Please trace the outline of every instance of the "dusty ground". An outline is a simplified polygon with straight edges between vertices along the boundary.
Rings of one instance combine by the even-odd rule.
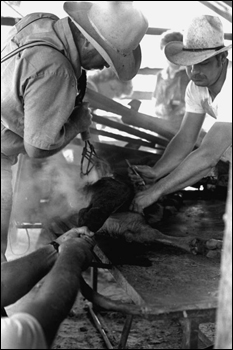
[[[186,255],[170,247],[165,247],[154,257],[148,256],[156,266],[153,282],[149,281],[149,269],[144,269],[144,276],[149,287],[161,295],[163,302],[171,294],[174,283],[188,290],[190,279],[211,281],[216,287],[217,281],[213,281],[220,270],[220,259],[213,259],[214,268],[213,273],[208,274],[212,267],[208,258],[193,256],[189,259]],[[107,349],[106,345],[97,329],[94,325],[87,308],[87,303],[79,294],[70,314],[61,325],[53,345],[53,349]],[[127,348],[132,349],[182,349],[182,328],[177,320],[163,320],[150,321],[140,318],[134,318],[127,343]],[[205,206],[198,206],[183,217],[181,223],[177,224],[176,218],[168,218],[173,226],[172,231],[174,235],[184,236],[198,233],[206,238],[221,238],[220,232],[222,228],[222,217],[225,206],[214,202]],[[40,230],[17,230],[13,228],[7,257],[13,259],[29,253],[40,246],[49,242],[41,240]],[[113,347],[117,349],[126,317],[118,313],[105,313],[101,312],[101,321]],[[98,291],[114,299],[128,302],[129,298],[122,289],[118,287],[109,272],[102,270],[99,277]],[[41,281],[28,295],[17,303],[7,308],[8,315],[16,311],[20,304],[28,301],[40,287]],[[200,325],[201,330],[208,338],[210,343],[214,341],[215,327],[213,323]],[[138,164],[132,159],[132,155],[119,153],[119,162],[125,163],[125,158],[129,158],[132,164]],[[162,280],[170,286],[168,296],[163,293]],[[168,267],[173,272],[174,278],[168,280],[165,273]],[[188,274],[181,273],[177,268],[183,262]],[[160,227],[161,233],[172,234],[166,227]],[[114,153],[107,150],[107,155],[100,154],[101,158]],[[85,273],[87,281],[90,274]],[[146,156],[144,153],[143,160],[144,165]],[[122,152],[127,152],[127,149],[122,148]],[[199,348],[204,348],[201,342]],[[115,158],[113,163],[118,163]],[[179,264],[174,263],[179,260]],[[193,278],[190,273],[193,272]],[[168,259],[171,263],[167,263]]]
[[[79,294],[71,314],[62,324],[53,345],[52,349],[107,349],[105,342],[94,325],[87,306],[87,302]],[[182,349],[182,328],[180,324],[177,320],[164,320],[148,321],[141,318],[137,317],[133,319],[130,333],[127,342],[127,349]],[[118,348],[120,339],[126,317],[116,312],[101,312],[98,316],[113,348]],[[122,289],[118,287],[109,273],[105,269],[104,273],[100,273],[99,291],[103,294],[117,300],[129,301],[129,299]],[[203,333],[207,336],[210,341],[213,341],[214,335],[215,325],[211,323],[199,326]],[[200,341],[200,348],[203,348],[203,344]]]
[[[208,282],[215,287],[214,292],[216,292],[220,269],[220,259],[216,258],[211,260],[205,257],[198,256],[194,256],[186,252],[178,251],[178,248],[162,246],[157,250],[155,255],[150,252],[148,256],[155,267],[156,277],[161,283],[165,277],[166,286],[170,285],[169,296],[173,292],[172,288],[177,284],[183,287],[184,292],[189,289],[189,284],[192,279],[196,282],[199,278],[206,283],[206,288]],[[107,349],[106,345],[97,329],[95,327],[89,313],[86,301],[79,294],[70,314],[61,325],[53,345],[53,349]],[[160,320],[148,321],[138,317],[133,319],[131,330],[127,342],[127,348],[132,349],[182,349],[182,328],[177,320]],[[183,220],[181,230],[183,235],[187,234],[185,222],[191,223],[193,231],[197,233],[197,228],[200,233],[205,235],[210,234],[213,236],[213,230],[209,221],[206,217],[206,211],[214,219],[212,223],[214,225],[216,238],[220,238],[219,233],[222,228],[221,218],[224,210],[224,206],[214,202],[212,206],[208,203],[208,210],[203,211],[199,209],[192,212],[186,221]],[[35,230],[26,235],[25,230],[20,230],[11,236],[11,244],[8,253],[8,258],[14,259],[31,251],[48,242],[42,242],[40,238],[40,232]],[[114,348],[118,348],[119,343],[125,319],[125,316],[115,312],[102,312],[101,317],[102,323],[110,342]],[[103,294],[115,299],[127,302],[129,298],[122,289],[118,287],[111,274],[106,270],[101,270],[99,274],[98,291]],[[7,308],[8,314],[15,312],[20,304],[27,301],[40,288],[42,281],[26,296],[17,303]],[[200,325],[201,331],[209,338],[209,343],[214,340],[215,325],[212,323]],[[177,266],[176,261],[184,265],[186,273],[177,273]],[[168,280],[165,272],[174,268],[174,278]],[[151,284],[158,295],[161,293],[161,284]],[[149,268],[143,267],[143,277],[147,279]],[[86,280],[90,281],[90,274],[88,270],[84,275]],[[213,214],[213,208],[217,208],[218,216]],[[161,294],[165,299],[168,300],[166,294]],[[200,342],[199,348],[203,348],[203,343]],[[30,237],[30,246],[28,250],[28,240]],[[121,256],[123,256],[123,249],[120,250]],[[204,271],[208,271],[204,277]],[[189,274],[193,272],[193,277]],[[14,243],[14,237],[17,244]],[[115,250],[120,251],[116,247]],[[189,228],[189,235],[191,231]],[[204,282],[202,286],[204,289]]]
[[[53,346],[54,349],[106,349],[107,347],[99,333],[94,326],[84,302],[81,298],[78,298],[74,308],[74,316],[66,319],[62,325]],[[176,322],[171,321],[169,322],[151,322],[138,318],[133,320],[131,331],[128,338],[127,345],[129,349],[179,349],[181,344],[182,332],[180,325]],[[117,348],[119,343],[125,319],[120,313],[101,313],[101,320],[107,335],[114,348]],[[113,283],[110,284],[104,283],[107,290],[107,295],[111,295],[112,298],[123,294]]]
[[[108,349],[101,335],[94,325],[87,306],[87,301],[78,293],[76,301],[69,315],[61,325],[52,347],[54,349]],[[135,316],[133,320],[130,333],[128,338],[127,345],[127,349],[182,349],[182,328],[180,324],[177,320],[163,320],[149,321]],[[120,340],[125,320],[125,316],[115,312],[101,312],[98,316],[113,348],[117,349]],[[106,270],[100,270],[99,276],[98,289],[99,292],[116,300],[120,300],[126,302],[130,300],[122,289],[118,287],[111,274]],[[26,303],[28,299],[31,299],[43,282],[42,280],[28,295],[15,304],[7,308],[8,314],[16,312],[21,303]],[[211,323],[201,325],[201,329],[211,342],[214,336],[215,325]],[[90,274],[88,270],[84,275],[86,280],[90,282]],[[203,343],[201,343],[199,348],[203,348]]]
[[[161,304],[170,303],[172,298],[179,294],[174,302],[185,302],[191,303],[203,298],[208,300],[210,295],[216,295],[218,288],[218,282],[220,274],[220,256],[211,259],[201,256],[195,256],[183,251],[178,248],[161,245],[141,248],[141,245],[125,244],[116,241],[111,245],[107,244],[111,260],[121,265],[124,273],[130,283],[134,285],[133,273],[143,286],[148,285],[148,289],[134,283],[145,296],[156,295],[156,299],[160,300]],[[216,201],[202,202],[202,200],[186,211],[185,207],[181,209],[174,219],[170,218],[170,227],[166,225],[168,234],[197,235],[207,238],[222,238],[223,227],[222,216],[224,212],[224,203]],[[53,349],[107,349],[106,344],[94,325],[85,300],[79,296],[69,317],[63,322],[53,345]],[[127,343],[127,348],[132,349],[181,349],[183,332],[181,325],[178,320],[158,320],[150,321],[136,316],[133,320]],[[111,313],[102,312],[100,318],[105,331],[114,349],[118,347],[126,317],[118,313]],[[130,298],[116,283],[109,271],[100,269],[98,284],[98,291],[112,299],[129,302]],[[205,338],[206,346],[214,342],[215,328],[214,323],[200,324],[200,329],[208,339]],[[130,266],[130,259],[134,262],[150,262],[153,266],[147,267]],[[90,276],[85,272],[85,279],[90,282]],[[204,348],[204,344],[200,341],[199,348]],[[164,233],[166,227],[161,227]],[[147,292],[151,289],[153,293]]]

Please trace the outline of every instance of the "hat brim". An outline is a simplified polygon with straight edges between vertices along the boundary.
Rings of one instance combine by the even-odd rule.
[[[89,2],[65,2],[63,7],[65,12],[66,12],[77,27],[86,38],[95,48],[116,73],[119,79],[127,81],[132,79],[137,73],[140,67],[141,63],[141,52],[140,45],[136,46],[138,47],[130,53],[126,55],[121,54],[112,48],[96,31],[92,25],[87,15],[87,14],[93,4]]]
[[[164,51],[166,58],[171,62],[177,65],[186,66],[187,66],[200,63],[220,53],[231,49],[232,45],[227,46],[219,50],[215,51],[215,50],[193,51],[184,51],[183,49],[184,47],[182,42],[175,41],[177,42],[171,42],[166,45]]]

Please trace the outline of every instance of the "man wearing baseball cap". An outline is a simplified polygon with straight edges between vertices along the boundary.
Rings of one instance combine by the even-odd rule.
[[[26,153],[29,157],[42,158],[50,156],[60,151],[74,138],[79,134],[87,130],[91,123],[91,116],[86,103],[76,105],[75,101],[78,92],[77,83],[83,70],[100,69],[111,66],[118,77],[122,80],[130,80],[136,75],[140,67],[141,55],[140,42],[147,30],[148,23],[144,16],[136,7],[133,2],[120,1],[86,2],[64,2],[64,9],[68,16],[62,19],[50,13],[34,13],[26,16],[14,26],[2,51],[2,73],[1,80],[2,84],[1,117],[1,180],[2,184],[1,201],[1,250],[4,261],[12,202],[12,193],[11,182],[12,172],[11,167],[17,162],[19,153]]]
[[[165,54],[168,60],[175,64],[186,67],[187,74],[191,81],[187,86],[185,99],[186,105],[186,111],[179,131],[171,141],[160,159],[152,168],[147,166],[139,166],[135,168],[148,185],[146,189],[136,194],[130,208],[141,213],[145,207],[155,202],[162,196],[185,188],[194,184],[209,174],[212,168],[222,159],[228,162],[231,160],[232,130],[232,63],[227,59],[228,51],[232,46],[224,46],[224,34],[222,24],[218,17],[203,15],[194,18],[184,33],[183,42],[170,42],[165,47]],[[194,148],[200,131],[204,122],[206,114],[210,115],[215,122],[203,139],[201,145],[195,151]],[[134,176],[130,174],[131,178],[135,180]]]

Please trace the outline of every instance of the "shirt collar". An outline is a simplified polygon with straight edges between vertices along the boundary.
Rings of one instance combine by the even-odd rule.
[[[81,76],[81,68],[79,55],[78,50],[76,46],[74,41],[72,32],[69,25],[69,19],[70,18],[66,17],[64,18],[59,20],[55,22],[54,27],[56,34],[62,42],[63,46],[64,46],[65,56],[68,58],[72,65],[77,79]]]

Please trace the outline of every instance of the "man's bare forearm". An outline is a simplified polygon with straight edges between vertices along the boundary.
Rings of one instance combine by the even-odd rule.
[[[92,259],[91,248],[89,243],[85,242],[73,242],[72,243],[68,242],[61,252],[59,248],[58,258],[53,268],[46,277],[41,287],[33,301],[28,303],[22,307],[21,312],[27,312],[36,318],[42,326],[48,345],[50,346],[54,338],[60,324],[67,315],[75,300],[80,287],[79,280],[84,266],[88,267]]]
[[[161,159],[154,165],[155,178],[158,179],[168,174],[174,170],[193,150],[196,144],[205,116],[205,114],[199,114],[186,112],[183,118],[181,126],[179,131],[171,141],[167,147]]]
[[[183,140],[178,136],[175,136],[171,141],[167,147],[163,155],[159,160],[154,166],[153,168],[156,176],[156,180],[168,174],[174,170],[186,157],[193,149],[194,145],[194,143],[186,142]]]
[[[188,186],[190,186],[197,182],[209,174],[213,166],[210,160],[201,155],[198,150],[191,153],[172,173],[167,176],[156,183],[153,187],[155,191],[160,193],[159,197],[181,190]]]
[[[30,291],[32,287],[46,275],[52,267],[57,257],[57,253],[51,244],[41,248],[30,254],[18,259],[12,261],[6,262],[1,263],[1,307],[4,307],[13,303]]]

